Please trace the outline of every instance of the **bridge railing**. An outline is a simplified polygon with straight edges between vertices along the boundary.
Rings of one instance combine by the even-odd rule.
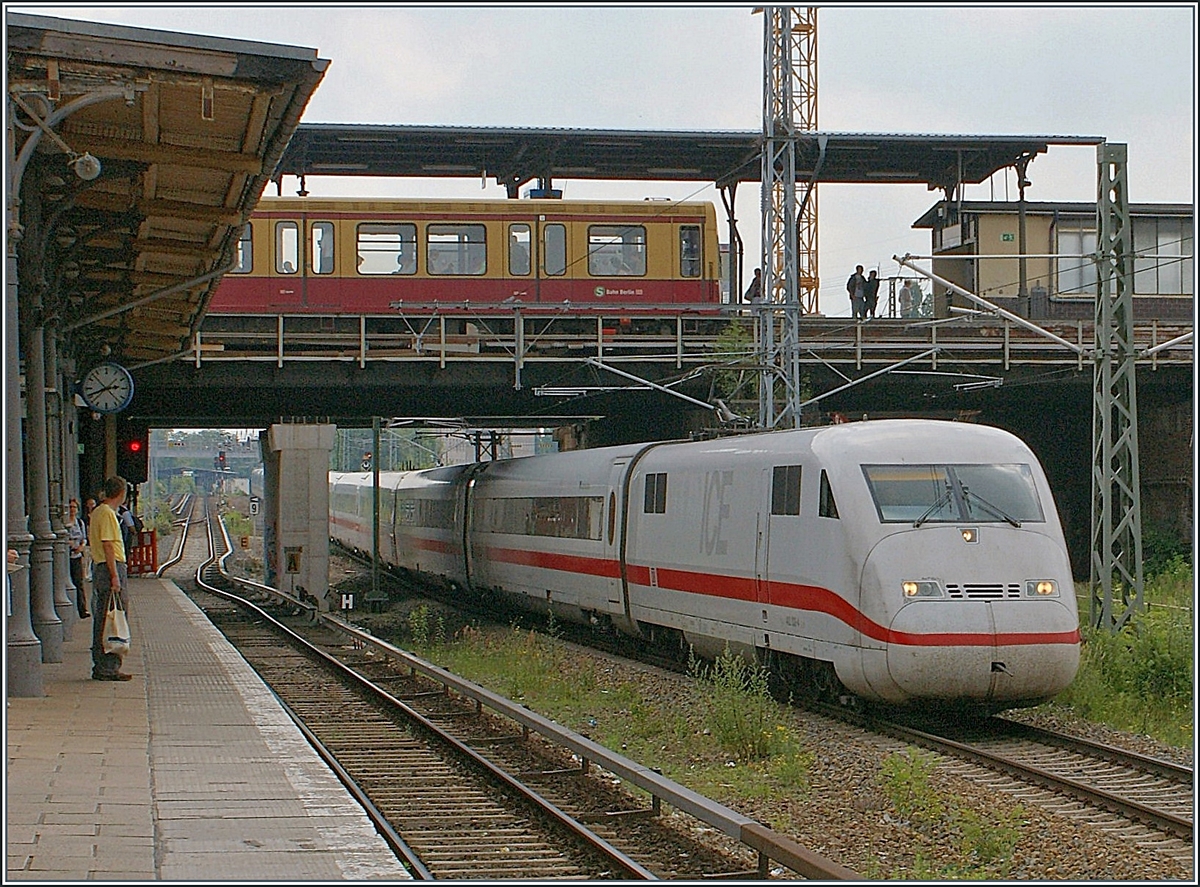
[[[728,361],[744,354],[748,359],[758,351],[757,328],[749,306],[711,310],[648,310],[613,306],[611,314],[586,315],[564,311],[464,310],[434,312],[400,311],[390,315],[226,314],[207,316],[186,358],[198,367],[207,362],[272,362],[281,367],[290,362],[355,362],[362,366],[374,361],[451,362],[575,362],[585,359],[669,363],[679,368]],[[939,360],[1005,369],[1022,364],[1074,366],[1079,369],[1090,363],[1094,336],[1092,320],[1047,321],[1041,325],[1077,348],[1068,348],[1004,319],[983,316],[911,319],[885,318],[859,323],[849,318],[808,315],[800,322],[800,360],[802,364],[886,365],[936,347],[929,361],[935,368]],[[1134,341],[1142,364],[1151,367],[1193,364],[1192,324],[1150,320],[1134,323]]]

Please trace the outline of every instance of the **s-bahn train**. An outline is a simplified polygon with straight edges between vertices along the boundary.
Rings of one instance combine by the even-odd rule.
[[[262,198],[238,243],[236,263],[215,291],[208,313],[391,313],[400,302],[407,308],[423,305],[563,305],[706,306],[720,304],[720,262],[714,206],[704,202],[614,202],[554,200],[459,200]]]
[[[1068,687],[1078,668],[1081,638],[1068,554],[1050,488],[1034,453],[1018,438],[995,427],[901,418],[692,441],[628,445],[380,475],[380,554],[389,565],[444,581],[463,595],[497,595],[529,610],[673,645],[712,659],[727,648],[769,667],[773,678],[806,697],[857,698],[896,705],[953,706],[992,711],[1041,703]],[[330,475],[331,535],[345,547],[370,552],[374,480],[369,472]]]

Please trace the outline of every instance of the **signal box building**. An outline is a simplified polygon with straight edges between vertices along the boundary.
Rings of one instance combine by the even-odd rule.
[[[1025,202],[1026,297],[1020,296],[1020,214],[1017,202],[967,201],[939,201],[913,224],[914,228],[930,228],[934,273],[1016,314],[1035,320],[1094,319],[1095,264],[1084,256],[1096,250],[1096,203]],[[1130,204],[1135,252],[1134,287],[1134,317],[1170,321],[1189,321],[1194,315],[1193,206],[1184,204]],[[947,317],[949,305],[971,307],[959,296],[948,299],[943,287],[935,287],[935,315]]]

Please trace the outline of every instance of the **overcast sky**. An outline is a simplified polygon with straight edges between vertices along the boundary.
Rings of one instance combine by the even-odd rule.
[[[701,130],[761,130],[763,24],[750,5],[632,6],[424,6],[291,4],[85,5],[7,4],[6,10],[314,48],[331,63],[302,120],[306,122]],[[1129,144],[1130,200],[1195,204],[1196,11],[1194,4],[1079,6],[875,6],[823,4],[818,13],[818,128],[832,132],[1087,135]],[[910,226],[941,195],[922,186],[823,186],[819,189],[820,308],[826,314],[848,314],[843,282],[856,264],[894,274],[893,254],[929,254],[929,233]],[[1035,159],[1028,169],[1030,200],[1095,200],[1095,147],[1058,147]],[[495,182],[309,177],[312,196],[505,196]],[[711,186],[675,183],[604,183],[556,179],[566,198],[665,196],[713,201],[723,222],[719,193]],[[751,268],[758,264],[759,188],[743,184],[736,211]],[[1012,173],[967,189],[967,199],[1017,199]],[[285,193],[295,193],[295,180],[285,180]]]

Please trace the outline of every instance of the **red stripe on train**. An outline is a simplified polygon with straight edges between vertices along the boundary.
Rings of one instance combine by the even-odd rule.
[[[968,632],[919,633],[894,631],[873,621],[831,590],[815,586],[780,582],[767,582],[768,601],[773,605],[830,615],[866,637],[885,643],[906,646],[1020,646],[1054,644],[1079,644],[1080,630],[1056,632],[1014,632],[995,634]],[[653,567],[655,582],[651,582],[652,568],[630,563],[626,569],[629,582],[644,587],[752,602],[758,600],[756,580],[749,578]],[[491,559],[507,563],[606,577],[619,575],[618,563],[611,560],[510,549],[489,548],[486,553]]]

